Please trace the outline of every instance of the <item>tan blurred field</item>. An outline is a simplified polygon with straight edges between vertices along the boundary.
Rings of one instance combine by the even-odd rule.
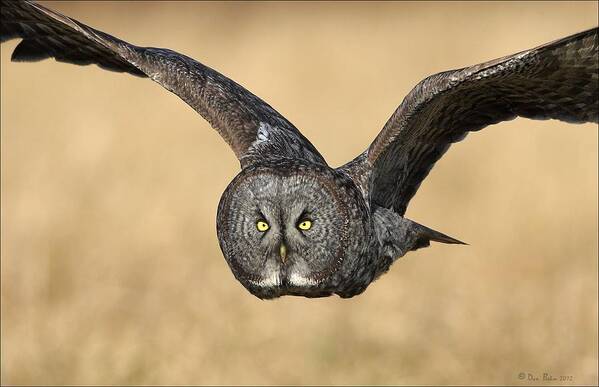
[[[214,225],[219,197],[240,166],[231,151],[203,119],[181,101],[152,82],[125,75],[48,61],[32,64],[13,64],[9,58],[17,40],[2,44],[1,191],[1,357],[1,384],[535,384],[518,378],[519,372],[571,376],[570,384],[598,384],[597,275],[597,183],[598,126],[517,120],[490,127],[453,146],[431,173],[410,205],[406,216],[472,244],[468,246],[435,245],[406,256],[362,295],[349,300],[288,298],[260,302],[235,281],[219,250]],[[425,76],[516,52],[597,25],[597,2],[457,3],[280,3],[107,2],[63,3],[43,2],[47,6],[136,44],[172,48],[223,72],[266,100],[299,127],[334,167],[354,157],[369,144],[407,92]]]

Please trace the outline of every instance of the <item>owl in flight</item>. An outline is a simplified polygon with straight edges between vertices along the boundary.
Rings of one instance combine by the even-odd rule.
[[[435,163],[453,143],[462,140],[469,131],[476,131],[493,124],[519,117],[535,119],[556,119],[572,123],[598,122],[598,29],[594,28],[529,50],[473,66],[428,76],[413,88],[364,152],[341,167],[331,168],[320,153],[296,127],[265,102],[227,77],[189,57],[167,49],[135,46],[30,1],[2,1],[1,5],[1,41],[21,38],[12,55],[12,61],[37,61],[52,57],[59,61],[82,65],[95,64],[105,69],[150,78],[178,96],[209,122],[230,146],[240,162],[241,171],[226,188],[218,205],[217,232],[221,250],[236,279],[255,296],[265,299],[289,295],[320,297],[336,294],[345,298],[361,294],[371,282],[387,271],[393,262],[408,252],[428,245],[431,241],[458,244],[462,242],[403,217],[410,200]]]

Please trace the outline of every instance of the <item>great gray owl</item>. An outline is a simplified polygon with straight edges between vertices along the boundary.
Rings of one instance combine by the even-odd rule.
[[[594,28],[526,51],[470,67],[435,74],[423,80],[408,94],[370,146],[353,160],[338,168],[331,168],[319,152],[296,128],[269,105],[230,79],[186,56],[167,49],[135,46],[29,1],[1,1],[1,37],[3,42],[13,38],[23,38],[12,54],[12,61],[36,61],[51,57],[59,61],[83,65],[95,63],[102,68],[150,78],[178,96],[209,121],[231,147],[241,164],[241,171],[226,188],[218,207],[217,232],[222,252],[234,275],[251,293],[260,298],[274,298],[284,295],[352,297],[363,292],[370,283],[388,270],[391,264],[409,251],[428,246],[430,242],[457,243],[462,242],[402,217],[409,202],[432,167],[453,142],[463,139],[468,132],[520,116],[535,119],[555,119],[575,123],[598,122],[598,29]]]

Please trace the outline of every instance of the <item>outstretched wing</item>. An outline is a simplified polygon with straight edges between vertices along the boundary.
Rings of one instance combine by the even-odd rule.
[[[258,157],[256,152],[252,152],[253,145],[260,144],[264,152],[278,152],[285,156],[305,157],[324,163],[324,159],[309,141],[288,121],[265,102],[238,84],[214,70],[186,56],[167,49],[135,46],[30,1],[19,1],[1,0],[0,38],[2,42],[15,38],[23,38],[12,54],[12,61],[37,61],[51,57],[59,61],[81,65],[96,64],[102,68],[150,78],[178,96],[209,122],[230,146],[243,165]]]
[[[520,53],[470,67],[436,74],[421,81],[405,98],[368,149],[354,160],[343,167],[366,185],[372,203],[394,210],[403,215],[410,200],[437,160],[442,156],[452,143],[462,140],[469,131],[475,131],[499,122],[513,119],[519,116],[534,119],[556,119],[572,123],[597,122],[599,106],[598,97],[598,29],[594,28]]]

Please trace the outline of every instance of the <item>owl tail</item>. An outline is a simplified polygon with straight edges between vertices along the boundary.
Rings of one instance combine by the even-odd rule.
[[[466,243],[434,230],[408,219],[404,218],[404,221],[409,221],[409,228],[413,243],[410,250],[415,250],[420,248],[429,246],[431,241],[439,242],[449,244],[457,244],[468,245]]]

